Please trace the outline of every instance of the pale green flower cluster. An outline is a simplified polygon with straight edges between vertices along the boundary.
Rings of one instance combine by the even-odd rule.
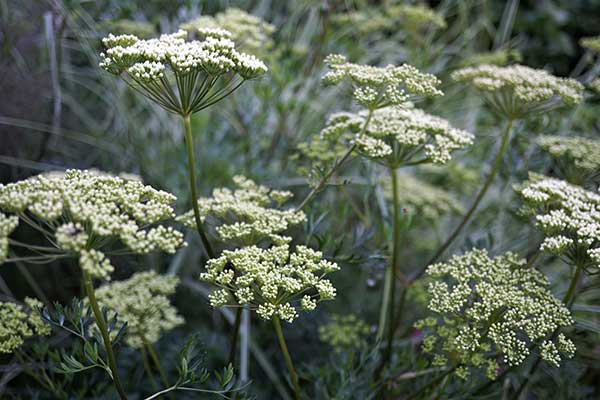
[[[340,269],[337,264],[323,259],[322,253],[303,246],[298,246],[292,251],[287,243],[265,249],[255,246],[246,247],[232,251],[225,250],[220,257],[208,261],[205,272],[200,275],[201,280],[212,283],[221,288],[210,295],[210,302],[213,307],[219,307],[227,305],[247,305],[254,309],[261,318],[268,320],[274,316],[292,323],[298,316],[298,306],[304,311],[313,311],[319,302],[334,299],[337,291],[325,276]]]
[[[521,185],[517,190],[525,204],[522,211],[526,215],[534,216],[537,227],[543,232],[545,238],[539,250],[566,257],[573,264],[586,268],[591,267],[600,268],[600,193],[592,192],[558,179],[546,177],[540,175],[530,174],[530,180]]]
[[[241,49],[255,55],[263,54],[266,50],[272,47],[273,43],[271,36],[275,31],[275,27],[260,18],[250,14],[238,8],[228,8],[223,12],[218,13],[213,16],[201,16],[189,22],[182,25],[181,28],[189,32],[198,32],[202,34],[208,29],[223,29],[231,33],[231,38],[236,44]]]
[[[597,37],[586,37],[581,39],[580,41],[580,45],[585,48],[594,52],[599,53],[600,53],[600,36],[595,36]]]
[[[589,87],[597,93],[600,94],[600,78],[596,78],[596,79],[592,81],[589,85]]]
[[[388,30],[397,30],[399,26],[404,28],[410,32],[418,32],[427,28],[438,29],[443,29],[447,26],[444,19],[441,15],[425,5],[414,5],[404,4],[402,5],[394,5],[377,9],[354,11],[335,15],[333,18],[334,22],[341,25],[347,25],[361,34],[367,34],[376,33]]]
[[[57,249],[80,258],[81,267],[95,277],[106,278],[113,268],[105,254],[99,249],[116,240],[120,241],[129,253],[144,254],[159,250],[169,253],[173,253],[184,244],[182,233],[158,223],[174,218],[175,214],[171,204],[176,200],[175,196],[163,191],[157,190],[138,181],[125,179],[92,171],[69,170],[64,173],[41,174],[18,182],[0,186],[0,210],[16,214],[26,222],[42,232]]]
[[[8,237],[17,227],[19,222],[18,217],[14,216],[6,216],[4,213],[0,212],[0,263],[1,265],[8,256],[8,250],[9,246]]]
[[[426,331],[423,343],[423,350],[434,355],[433,364],[437,366],[452,365],[462,368],[456,374],[465,379],[471,370],[484,370],[489,379],[494,379],[499,368],[497,357],[502,356],[502,361],[510,366],[519,365],[529,356],[531,345],[542,341],[542,358],[556,366],[562,357],[573,357],[574,344],[563,335],[556,342],[548,339],[558,329],[573,324],[569,310],[548,290],[549,283],[542,273],[534,269],[524,268],[526,262],[511,252],[494,258],[489,257],[487,251],[475,249],[460,256],[454,256],[447,262],[428,266],[427,275],[431,281],[428,288],[430,299],[428,308],[437,315],[417,322],[415,326]]]
[[[41,318],[37,310],[42,307],[42,303],[36,299],[26,298],[25,301],[27,308],[21,305],[10,302],[0,302],[0,353],[11,353],[21,347],[26,340],[35,336],[48,336],[51,332],[51,328]]]
[[[350,143],[356,144],[358,150],[362,155],[386,166],[395,168],[404,165],[425,163],[446,164],[451,158],[451,153],[473,143],[473,135],[465,131],[452,127],[448,121],[442,118],[430,115],[419,109],[411,107],[410,103],[403,106],[387,107],[373,111],[369,121],[369,112],[364,110],[358,113],[351,113],[345,112],[333,114],[329,119],[326,126],[321,132],[322,137],[335,143],[341,138]]]
[[[431,74],[423,73],[413,66],[406,64],[399,66],[388,65],[384,68],[351,63],[347,62],[346,56],[331,54],[324,61],[331,70],[323,76],[323,81],[328,84],[335,85],[348,82],[352,87],[355,100],[364,107],[371,110],[388,106],[402,104],[409,100],[410,95],[429,97],[444,95],[437,87],[440,83],[439,79]]]
[[[462,206],[458,200],[447,191],[428,183],[409,174],[399,174],[397,180],[400,206],[409,212],[418,214],[420,218],[428,220],[435,220],[449,213],[459,214],[464,211]],[[385,198],[392,200],[392,193],[391,182],[387,179],[382,180]]]
[[[178,313],[176,308],[170,303],[168,296],[173,295],[180,280],[174,276],[160,275],[153,271],[136,273],[126,280],[113,282],[102,286],[95,291],[98,302],[118,315],[118,321],[127,322],[127,332],[126,341],[131,347],[140,348],[158,341],[163,334],[183,324],[184,320]]]
[[[366,339],[369,333],[369,327],[364,321],[353,314],[345,315],[336,315],[331,316],[330,320],[327,324],[320,326],[318,330],[320,340],[333,348],[337,352],[348,350],[361,349],[367,344]]]
[[[516,50],[506,49],[501,49],[491,52],[478,53],[470,56],[463,61],[462,65],[466,67],[481,65],[483,64],[488,65],[504,66],[514,62],[522,62],[522,56],[520,52]]]
[[[540,147],[547,152],[554,158],[571,163],[578,169],[584,172],[600,172],[600,141],[581,137],[540,136],[537,141]]]
[[[534,69],[521,65],[502,67],[491,65],[479,65],[481,66],[463,68],[452,73],[452,78],[458,82],[468,82],[484,93],[486,101],[498,111],[512,118],[518,118],[529,112],[536,111],[539,107],[547,105],[550,100],[559,99],[566,105],[574,105],[582,102],[583,85],[574,79],[556,77],[544,70]]]
[[[212,198],[199,198],[198,203],[202,221],[212,217],[211,225],[216,226],[216,230],[221,239],[235,242],[241,245],[257,244],[264,239],[269,239],[276,243],[282,243],[286,241],[280,234],[290,227],[305,220],[305,214],[301,211],[279,209],[285,202],[293,196],[291,192],[270,189],[242,176],[236,176],[234,179],[235,189],[222,188],[214,189]],[[177,218],[181,222],[190,228],[195,228],[195,224],[193,210]]]

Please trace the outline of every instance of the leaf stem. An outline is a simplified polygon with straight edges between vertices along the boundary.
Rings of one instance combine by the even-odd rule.
[[[127,400],[127,397],[121,385],[120,379],[118,374],[118,370],[108,330],[107,329],[105,320],[95,296],[95,292],[90,274],[84,270],[83,273],[83,284],[99,330],[103,339],[105,349],[107,354],[108,362],[114,384],[121,400]]]
[[[278,340],[288,371],[289,371],[291,380],[293,385],[295,398],[297,400],[301,400],[301,393],[297,375],[293,365],[292,360],[287,347],[283,334],[280,321],[278,317],[274,315],[273,322],[276,332]]]
[[[204,229],[203,226],[198,205],[198,198],[196,186],[195,160],[194,156],[193,139],[191,128],[191,122],[190,115],[186,113],[183,117],[185,133],[185,143],[187,151],[188,161],[188,169],[193,210],[196,224],[204,249],[209,258],[214,258],[214,253]]]

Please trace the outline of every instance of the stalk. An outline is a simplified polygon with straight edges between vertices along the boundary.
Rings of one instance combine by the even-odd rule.
[[[169,385],[166,375],[160,363],[160,361],[154,349],[151,344],[144,341],[144,344],[150,357],[150,358],[154,364],[158,372],[162,382],[167,388]]]
[[[198,198],[196,186],[195,161],[194,157],[193,140],[191,128],[191,122],[190,115],[186,113],[183,117],[185,132],[185,141],[188,158],[188,167],[192,204],[196,225],[205,251],[209,258],[214,258],[214,253],[207,236],[203,227],[197,202]]]
[[[273,321],[277,336],[280,347],[285,360],[286,366],[290,374],[291,380],[293,385],[295,400],[301,400],[301,393],[297,375],[294,368],[291,357],[288,350],[283,334],[279,318],[277,316],[273,316]]]
[[[400,231],[400,222],[399,191],[397,179],[397,168],[390,168],[390,177],[392,181],[393,203],[393,221],[392,244],[392,255],[390,263],[386,271],[383,296],[380,311],[380,316],[377,336],[377,340],[383,340],[385,329],[389,324],[388,337],[388,353],[391,349],[391,344],[393,333],[393,324],[392,322],[394,310],[397,268],[400,249],[399,243]]]
[[[230,350],[228,360],[228,364],[233,366],[235,363],[237,344],[238,339],[240,330],[241,319],[243,308],[239,306],[236,310],[235,320],[231,338],[230,339]]]
[[[121,385],[120,379],[118,374],[118,370],[108,330],[107,331],[106,323],[97,301],[91,277],[88,272],[84,270],[83,273],[83,284],[98,327],[102,337],[108,360],[108,364],[112,374],[112,379],[121,400],[127,400],[127,397]]]
[[[501,143],[495,158],[494,164],[491,171],[479,192],[475,200],[465,215],[460,223],[425,266],[418,273],[415,279],[421,276],[425,271],[426,267],[436,262],[459,235],[462,230],[467,224],[487,192],[499,170],[503,156],[507,148],[513,123],[513,119],[509,119],[507,125],[503,134]]]
[[[567,307],[570,310],[575,299],[576,291],[577,286],[583,271],[583,263],[581,263],[576,266],[576,270],[568,288],[567,292],[563,298],[563,302]],[[529,382],[530,379],[533,375],[539,366],[541,361],[541,356],[537,355],[536,359],[530,370],[522,383],[518,388],[515,394],[512,398],[517,400]],[[558,334],[558,329],[553,333],[552,338],[555,338]]]

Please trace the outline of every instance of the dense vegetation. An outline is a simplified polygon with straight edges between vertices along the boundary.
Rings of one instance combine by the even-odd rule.
[[[302,399],[597,399],[600,395],[600,117],[600,1],[276,1],[0,0],[0,399],[155,399],[159,398]]]

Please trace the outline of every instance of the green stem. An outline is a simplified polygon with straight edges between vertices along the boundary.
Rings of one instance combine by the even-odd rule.
[[[188,167],[192,204],[196,225],[205,251],[209,258],[214,258],[214,253],[204,229],[203,226],[198,205],[198,198],[196,186],[195,160],[194,156],[193,139],[191,128],[191,122],[190,115],[183,115],[184,126],[185,130],[185,142],[188,158]]]
[[[279,318],[274,315],[273,320],[279,344],[283,355],[285,360],[286,366],[290,374],[290,377],[293,385],[295,398],[297,400],[301,400],[301,393],[297,375],[294,368],[291,357],[288,350],[283,334]]]
[[[400,229],[400,216],[399,193],[397,171],[395,168],[390,168],[390,177],[392,181],[393,203],[393,221],[392,244],[392,253],[391,260],[386,270],[383,296],[380,311],[379,325],[376,337],[378,341],[383,339],[386,326],[389,326],[388,335],[388,345],[387,352],[391,351],[391,344],[393,333],[393,325],[392,321],[394,314],[394,308],[396,283],[397,279],[396,280],[400,247],[399,245]]]
[[[149,379],[154,391],[159,391],[160,389],[155,379],[154,378],[148,359],[147,352],[143,346],[141,349],[144,368]]]
[[[570,283],[568,290],[563,298],[563,302],[569,310],[571,308],[576,296],[576,289],[583,271],[584,267],[583,263],[581,263],[576,266],[576,270]],[[534,363],[525,378],[521,385],[520,385],[512,398],[514,399],[518,399],[525,388],[528,384],[531,378],[537,369],[541,362],[541,356],[538,354]],[[552,339],[558,335],[558,328],[552,335]]]
[[[236,358],[237,343],[239,335],[242,314],[243,308],[239,307],[236,311],[235,320],[231,338],[230,341],[230,350],[228,360],[228,364],[234,366]]]
[[[495,158],[494,165],[483,186],[480,190],[475,200],[465,215],[460,223],[425,266],[420,271],[415,279],[419,277],[424,273],[426,268],[437,261],[458,236],[462,230],[467,224],[490,187],[501,165],[503,156],[508,146],[511,131],[513,124],[513,120],[509,119],[503,135],[501,143]]]
[[[144,339],[144,345],[150,357],[158,372],[162,382],[165,387],[169,386],[168,380],[164,371],[162,367],[159,359],[152,345],[149,343]]]
[[[110,338],[103,315],[100,309],[99,305],[95,296],[95,292],[90,274],[84,270],[83,273],[83,284],[99,330],[102,337],[107,355],[109,368],[111,370],[113,382],[121,400],[127,400],[127,397],[123,389],[119,378],[117,366]]]

